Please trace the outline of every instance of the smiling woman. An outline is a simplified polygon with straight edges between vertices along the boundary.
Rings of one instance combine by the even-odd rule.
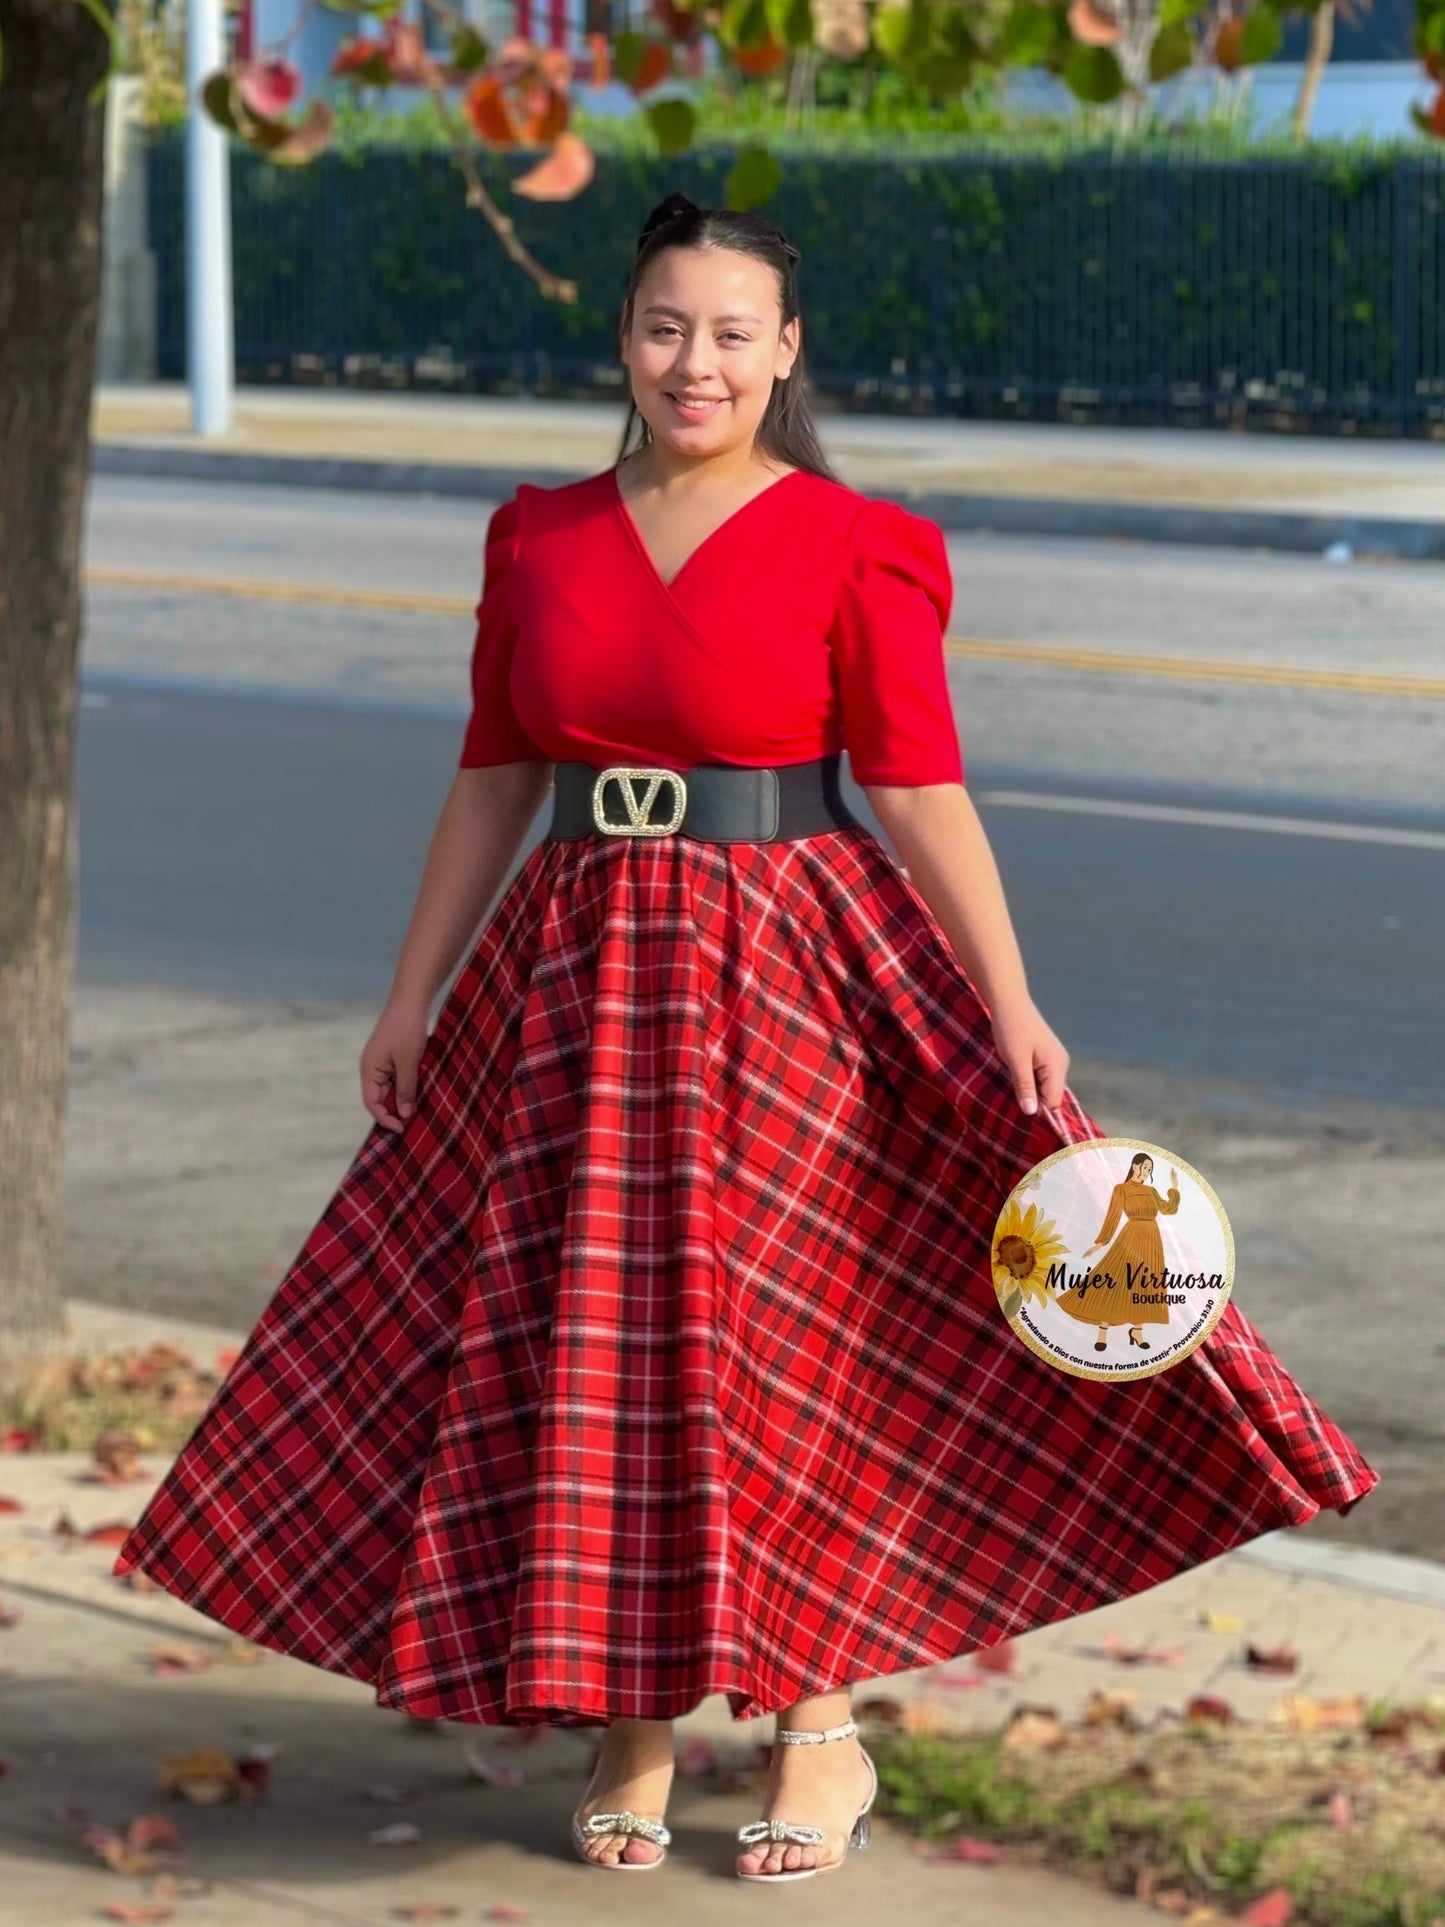
[[[460,770],[517,770],[519,795],[554,774],[553,819],[464,959],[429,1037],[414,989],[389,1001],[364,1055],[375,1125],[203,1419],[116,1559],[257,1642],[374,1683],[380,1704],[471,1723],[608,1727],[573,1837],[584,1858],[632,1869],[661,1861],[673,1719],[720,1693],[737,1719],[778,1716],[765,1815],[739,1831],[743,1878],[798,1878],[864,1844],[876,1780],[847,1711],[852,1684],[938,1662],[1144,1589],[1261,1533],[1355,1504],[1377,1475],[1289,1376],[1232,1302],[1208,1339],[1171,1370],[1127,1384],[1060,1373],[1014,1339],[992,1286],[991,1227],[1015,1184],[1060,1147],[1105,1135],[1065,1084],[1067,1056],[1029,997],[995,867],[968,800],[943,651],[954,586],[938,526],[836,480],[820,454],[800,386],[794,250],[763,216],[694,208],[674,195],[644,229],[620,331],[644,444],[613,467],[556,489],[523,484],[490,518]],[[477,841],[466,784],[407,931],[405,983],[438,987],[457,960],[445,935]],[[841,755],[872,796],[908,794],[909,876],[842,800]],[[942,926],[946,902],[966,910],[969,969]],[[689,419],[673,395],[719,397]]]

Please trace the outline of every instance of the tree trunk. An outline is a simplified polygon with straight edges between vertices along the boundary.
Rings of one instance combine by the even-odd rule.
[[[1335,7],[1334,0],[1323,0],[1310,18],[1308,46],[1293,118],[1293,130],[1296,138],[1303,139],[1309,131],[1318,90],[1332,51]]]
[[[0,1053],[0,1381],[12,1385],[61,1347],[65,1326],[60,1272],[62,1179],[74,950],[77,838],[73,815],[73,744],[80,615],[80,566],[101,285],[104,99],[87,99],[109,66],[110,43],[86,8],[53,0],[0,0],[3,71],[0,75]]]

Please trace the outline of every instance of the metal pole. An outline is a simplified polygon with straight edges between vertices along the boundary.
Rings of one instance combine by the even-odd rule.
[[[198,97],[205,78],[224,63],[221,0],[187,0],[186,72],[188,107],[186,130],[186,263],[188,375],[192,401],[192,428],[200,435],[222,434],[232,427],[233,347],[228,135],[205,114]]]

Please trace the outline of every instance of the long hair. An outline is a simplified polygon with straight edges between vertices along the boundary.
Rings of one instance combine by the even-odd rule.
[[[774,271],[781,313],[780,328],[786,328],[799,313],[795,268],[801,254],[774,223],[761,213],[698,206],[681,193],[672,193],[655,206],[640,232],[623,303],[619,333],[630,333],[637,286],[649,264],[668,248],[724,248],[755,256]],[[763,455],[838,481],[819,443],[805,386],[804,356],[801,344],[788,377],[775,380],[755,437],[755,447]],[[635,422],[641,426],[636,448],[647,447],[653,439],[650,427],[629,392],[628,410],[614,467],[630,452],[628,445]]]

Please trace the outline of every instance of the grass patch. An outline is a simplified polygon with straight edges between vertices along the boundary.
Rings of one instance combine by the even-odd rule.
[[[971,1735],[865,1728],[880,1777],[879,1812],[901,1824],[942,1857],[968,1858],[972,1841],[1001,1847],[1006,1857],[1076,1873],[1192,1921],[1234,1919],[1266,1894],[1297,1927],[1445,1927],[1445,1706],[1361,1706],[1358,1725],[1313,1727],[1312,1702],[1294,1697],[1294,1714],[1268,1724],[1162,1714],[1149,1727],[1115,1712],[1068,1727],[1040,1708],[1025,1709],[995,1733]]]

